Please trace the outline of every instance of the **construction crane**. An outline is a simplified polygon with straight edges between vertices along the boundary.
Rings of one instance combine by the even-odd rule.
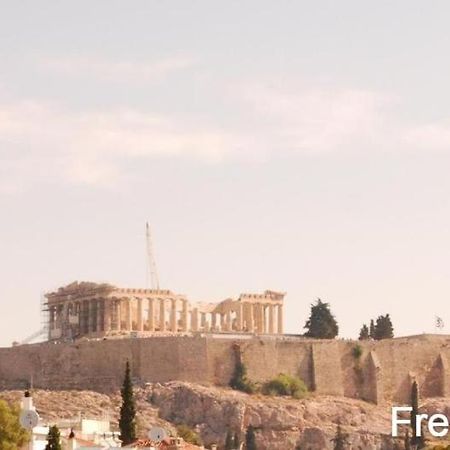
[[[150,227],[147,221],[146,224],[146,232],[147,254],[148,271],[147,284],[150,280],[150,288],[153,289],[159,290],[159,280],[155,261],[153,249],[152,239]]]

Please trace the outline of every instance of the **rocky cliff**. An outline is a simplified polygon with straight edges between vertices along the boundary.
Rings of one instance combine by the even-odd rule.
[[[245,394],[228,389],[198,385],[182,382],[170,382],[162,384],[153,384],[136,388],[139,430],[143,436],[150,427],[156,424],[174,432],[176,424],[185,424],[199,432],[205,444],[218,443],[223,444],[227,431],[237,432],[243,441],[246,427],[250,424],[255,426],[258,450],[279,449],[327,450],[332,448],[332,442],[338,422],[349,437],[349,448],[365,450],[392,450],[396,448],[390,436],[390,405],[375,405],[357,400],[333,396],[314,396],[301,400]],[[48,391],[36,390],[33,394],[35,404],[42,417],[52,424],[56,419],[77,417],[81,414],[89,418],[109,416],[113,424],[117,425],[120,396],[117,391],[109,395],[86,391]],[[446,398],[429,399],[421,406],[424,412],[442,412],[450,417],[450,399]],[[0,397],[17,402],[23,393],[19,391],[2,391]]]

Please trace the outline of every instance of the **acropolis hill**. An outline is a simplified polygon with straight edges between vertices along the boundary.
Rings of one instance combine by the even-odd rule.
[[[28,386],[31,379],[34,387],[54,390],[71,389],[88,389],[108,393],[121,385],[125,361],[130,359],[133,376],[137,382],[165,382],[173,380],[227,386],[239,358],[246,364],[249,378],[255,381],[264,381],[280,373],[300,376],[312,392],[366,400],[376,403],[387,401],[408,402],[413,379],[419,382],[422,397],[450,396],[450,335],[424,335],[378,341],[321,340],[282,334],[283,294],[271,291],[260,294],[243,294],[236,300],[231,299],[215,304],[197,304],[167,291],[124,289],[89,283],[75,283],[47,295],[50,318],[49,341],[42,343],[0,349],[0,387],[4,389],[20,389]],[[355,352],[357,344],[362,352]]]

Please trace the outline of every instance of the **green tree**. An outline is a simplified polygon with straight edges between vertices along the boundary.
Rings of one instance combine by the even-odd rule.
[[[224,447],[225,450],[232,450],[236,447],[234,447],[233,436],[230,430],[228,430],[226,435]]]
[[[201,446],[202,442],[200,437],[196,432],[186,425],[182,424],[177,426],[177,435],[182,438],[183,438],[184,441],[194,445]]]
[[[411,405],[412,409],[410,415],[410,419],[412,431],[412,438],[411,440],[415,445],[416,441],[416,431],[417,433],[416,424],[416,418],[418,414],[418,385],[416,381],[414,381],[411,388]]]
[[[417,448],[420,449],[424,448],[426,444],[423,429],[421,429],[421,436],[417,436],[417,422],[416,418],[419,413],[419,392],[418,385],[416,381],[414,381],[411,388],[411,406],[412,408],[410,416],[411,426],[412,431],[411,444]]]
[[[329,304],[322,302],[320,298],[319,298],[316,303],[311,305],[311,311],[310,316],[304,327],[307,331],[304,335],[308,337],[323,339],[334,339],[338,334],[338,325],[336,320],[332,313],[331,313]]]
[[[373,318],[370,322],[369,333],[369,337],[370,339],[374,339],[375,337],[375,324]]]
[[[21,427],[19,420],[20,410],[18,406],[10,406],[6,401],[0,400],[0,449],[5,450],[16,450],[26,444],[29,440],[29,436],[25,429]]]
[[[47,443],[45,449],[46,450],[62,450],[62,448],[60,438],[60,432],[57,426],[55,425],[54,425],[49,428],[49,431],[47,437]]]
[[[131,374],[129,361],[127,360],[123,385],[121,390],[122,404],[120,410],[119,426],[120,432],[120,438],[122,441],[123,445],[127,445],[136,440],[136,412]]]
[[[363,325],[360,331],[359,336],[359,340],[369,340],[370,336],[369,331],[369,329],[366,324],[363,324]]]
[[[347,434],[343,432],[341,427],[338,423],[335,436],[332,440],[333,444],[333,449],[336,450],[344,450],[347,444],[348,436]]]
[[[374,340],[379,340],[393,338],[394,336],[393,326],[389,314],[387,314],[384,316],[380,315],[376,321],[374,335]]]
[[[248,450],[257,450],[256,441],[256,437],[254,427],[251,425],[249,425],[246,432],[245,439],[245,449]]]
[[[237,358],[235,365],[235,369],[232,377],[229,384],[232,389],[237,390],[244,392],[249,393],[249,394],[254,392],[255,388],[252,382],[248,379],[246,374],[247,372],[246,368],[240,358]]]
[[[234,445],[234,448],[237,450],[239,450],[240,446],[240,440],[239,433],[237,432],[235,432],[233,441]]]

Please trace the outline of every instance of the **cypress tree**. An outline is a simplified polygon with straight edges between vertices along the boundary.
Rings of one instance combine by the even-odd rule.
[[[129,361],[127,360],[123,385],[121,391],[122,403],[120,411],[119,425],[120,433],[120,438],[124,446],[127,445],[136,440],[136,422],[135,420],[136,412],[131,374]]]
[[[232,434],[228,429],[226,436],[224,448],[226,450],[233,450],[234,448],[234,446]]]
[[[379,316],[376,321],[374,332],[374,339],[378,340],[392,338],[394,337],[393,326],[389,314],[384,315],[386,316]]]
[[[334,446],[333,447],[334,450],[344,450],[347,443],[347,439],[348,437],[346,433],[343,433],[341,426],[338,423],[335,436],[332,440]]]
[[[249,425],[246,432],[245,439],[245,446],[246,450],[257,450],[256,443],[256,438],[254,428],[252,425]]]
[[[237,431],[234,435],[233,443],[236,450],[239,450],[240,448],[240,440],[238,432]]]
[[[411,405],[412,409],[410,414],[410,418],[412,431],[412,440],[414,444],[415,442],[417,429],[416,428],[416,417],[418,414],[418,385],[416,381],[414,381],[411,388]]]
[[[359,340],[368,340],[370,336],[369,333],[369,329],[366,324],[363,324],[362,328],[361,328],[359,336]]]
[[[311,305],[311,311],[310,316],[304,327],[307,331],[304,335],[307,337],[322,339],[334,339],[338,334],[338,325],[336,320],[332,313],[331,313],[329,304],[322,302],[320,298],[319,298],[316,303]]]
[[[49,428],[49,431],[47,437],[47,443],[45,449],[46,450],[62,450],[62,448],[60,440],[60,433],[58,427],[55,425]]]
[[[375,337],[375,326],[373,318],[370,322],[369,337],[370,339],[374,339]]]
[[[410,418],[412,431],[412,435],[411,442],[416,448],[421,449],[425,447],[425,440],[424,431],[422,427],[420,431],[422,436],[417,436],[417,427],[416,418],[419,413],[419,392],[418,385],[416,381],[414,381],[411,388],[411,405],[412,409]]]

